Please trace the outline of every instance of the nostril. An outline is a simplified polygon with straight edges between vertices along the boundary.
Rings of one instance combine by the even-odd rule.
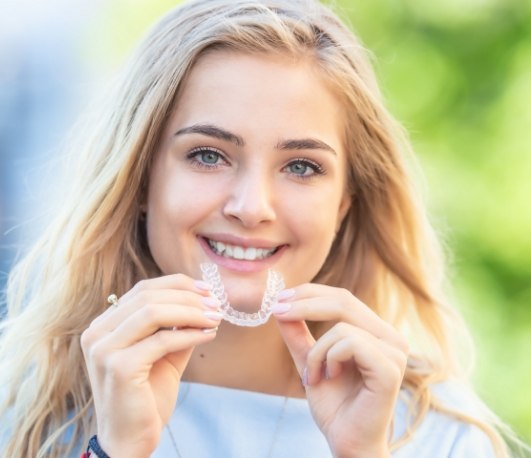
[[[223,209],[223,212],[225,216],[237,219],[243,224],[247,226],[250,226],[275,219],[275,210],[268,196],[264,194],[257,195],[257,193],[251,194],[247,192],[243,192],[235,196],[233,195],[226,203]]]

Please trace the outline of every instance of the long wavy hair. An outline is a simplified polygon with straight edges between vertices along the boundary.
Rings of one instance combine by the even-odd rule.
[[[112,291],[122,295],[141,279],[160,274],[147,248],[141,213],[154,151],[169,117],[178,107],[179,90],[195,62],[205,53],[219,49],[258,54],[273,53],[311,60],[345,106],[345,147],[349,160],[349,190],[353,200],[326,261],[314,281],[347,288],[384,318],[408,334],[413,349],[402,386],[410,392],[411,424],[407,433],[392,446],[397,447],[409,439],[430,408],[480,426],[490,436],[500,457],[508,454],[497,428],[501,425],[485,407],[477,418],[444,406],[430,390],[434,383],[462,376],[454,342],[457,329],[465,329],[456,313],[447,304],[444,292],[444,256],[412,181],[416,168],[406,136],[383,105],[368,54],[359,41],[329,8],[313,0],[196,0],[173,9],[155,25],[133,55],[99,115],[85,126],[82,144],[74,150],[79,165],[56,218],[38,242],[11,273],[7,291],[8,315],[1,328],[0,381],[4,391],[0,415],[10,420],[0,424],[11,432],[5,455],[11,458],[62,456],[87,439],[95,429],[90,388],[79,342],[81,333],[106,306],[106,296]]]

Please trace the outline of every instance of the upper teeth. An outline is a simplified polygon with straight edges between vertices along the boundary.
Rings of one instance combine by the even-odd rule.
[[[216,254],[226,257],[241,260],[250,260],[263,259],[273,254],[276,250],[276,248],[271,249],[267,249],[251,247],[246,248],[244,247],[231,245],[211,240],[207,240],[210,246]]]

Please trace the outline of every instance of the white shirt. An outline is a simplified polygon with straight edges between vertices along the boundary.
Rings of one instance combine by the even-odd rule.
[[[332,456],[325,437],[316,426],[306,400],[199,384],[182,382],[178,402],[168,426],[163,432],[159,445],[152,458],[253,458],[286,457],[323,458]],[[493,457],[494,453],[488,437],[478,428],[440,413],[430,411],[409,442],[392,453],[393,458],[470,458]],[[394,437],[400,437],[407,427],[407,395],[402,392],[395,411]],[[461,396],[449,386],[442,386],[435,389],[439,399],[448,400],[448,405],[460,407],[466,406]],[[173,433],[178,449],[177,453],[168,429]]]
[[[167,428],[163,430],[159,445],[151,457],[156,458],[300,458],[326,458],[332,456],[325,437],[315,424],[306,400],[192,383],[182,382],[178,401]],[[486,434],[477,427],[440,413],[430,411],[412,437],[406,444],[392,453],[393,458],[494,458],[493,448]],[[434,393],[446,406],[473,416],[475,407],[470,397],[461,388],[450,383],[444,383],[431,388]],[[407,393],[402,390],[396,406],[394,421],[394,438],[400,437],[406,430],[408,419]],[[76,444],[70,458],[78,458],[87,444]],[[0,453],[3,449],[8,436],[0,435]],[[175,450],[168,428],[172,430],[179,452]],[[63,437],[64,442],[71,441],[70,429]]]

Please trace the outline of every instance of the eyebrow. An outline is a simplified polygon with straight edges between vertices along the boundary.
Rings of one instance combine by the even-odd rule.
[[[215,125],[207,124],[195,124],[183,128],[177,131],[174,135],[176,136],[188,134],[200,134],[230,142],[240,147],[245,146],[245,142],[242,137]],[[325,150],[337,155],[336,151],[326,143],[320,140],[311,138],[305,138],[301,139],[289,139],[281,141],[276,145],[276,149],[283,150]]]
[[[200,134],[219,139],[233,143],[237,146],[244,146],[245,144],[243,138],[226,130],[216,126],[208,124],[195,124],[190,126],[182,128],[173,135],[177,136],[185,134]]]
[[[277,144],[276,148],[282,150],[325,150],[337,155],[336,151],[330,146],[326,143],[320,140],[309,138],[305,139],[292,139],[283,141]]]

